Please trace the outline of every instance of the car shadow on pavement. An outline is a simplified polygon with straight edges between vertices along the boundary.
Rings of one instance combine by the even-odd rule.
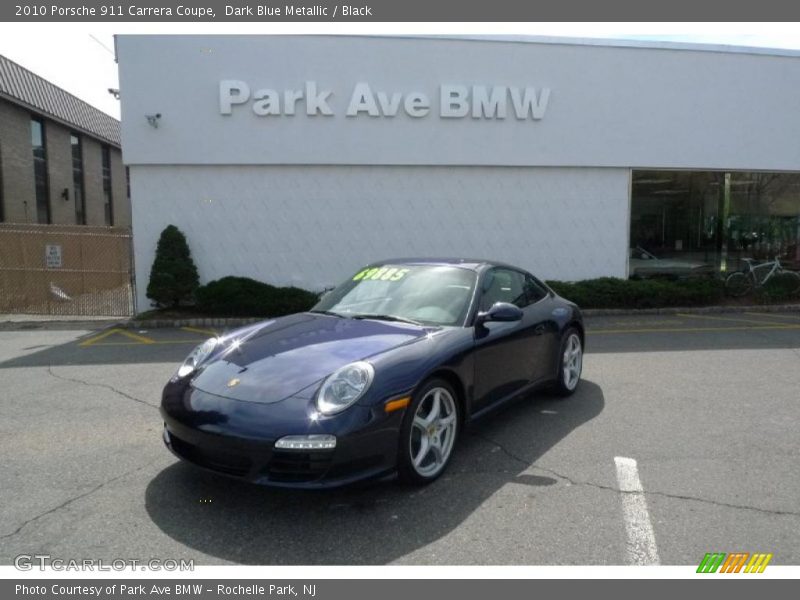
[[[566,400],[540,394],[520,399],[481,420],[463,434],[447,472],[437,481],[420,489],[389,480],[328,491],[300,491],[265,488],[219,476],[178,461],[162,471],[149,483],[145,493],[145,507],[154,524],[178,543],[214,559],[195,558],[197,565],[224,561],[247,564],[385,564],[401,558],[449,534],[503,486],[510,483],[534,486],[554,485],[558,481],[542,473],[527,472],[541,456],[576,429],[600,414],[604,407],[604,394],[599,386],[585,379],[575,394]]]

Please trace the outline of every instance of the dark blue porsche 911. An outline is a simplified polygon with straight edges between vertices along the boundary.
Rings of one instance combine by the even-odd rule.
[[[207,469],[260,484],[308,488],[331,487],[396,473],[407,482],[426,483],[436,479],[446,469],[462,429],[477,417],[535,387],[547,385],[560,395],[573,394],[580,380],[584,342],[583,318],[577,306],[556,294],[531,274],[512,266],[495,262],[454,259],[408,259],[387,261],[364,268],[322,298],[311,311],[258,323],[206,341],[192,352],[163,390],[164,443],[179,457]]]

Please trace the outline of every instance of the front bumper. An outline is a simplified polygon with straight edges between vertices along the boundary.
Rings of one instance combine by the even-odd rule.
[[[164,391],[161,413],[164,423],[163,439],[168,448],[178,457],[204,469],[261,485],[297,488],[330,488],[387,475],[396,468],[399,430],[402,422],[402,410],[385,415],[381,404],[374,408],[356,405],[337,415],[312,419],[313,407],[309,399],[292,398],[273,404],[260,404],[227,399],[201,392],[185,385],[169,384]],[[276,440],[286,435],[300,435],[312,433],[327,433],[337,436],[336,448],[329,450],[283,450],[274,448]]]

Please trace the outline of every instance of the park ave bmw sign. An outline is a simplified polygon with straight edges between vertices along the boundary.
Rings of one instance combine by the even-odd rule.
[[[306,81],[303,87],[294,89],[253,88],[245,81],[227,79],[219,81],[219,113],[225,116],[247,109],[259,117],[304,115],[330,117],[342,112],[346,117],[394,117],[401,113],[414,118],[426,117],[433,112],[443,118],[502,119],[514,117],[519,120],[540,120],[544,117],[550,97],[550,88],[519,87],[499,85],[481,85],[443,84],[439,86],[437,95],[433,97],[428,93],[419,91],[403,92],[374,89],[369,83],[357,82],[345,99],[339,98],[332,90],[323,88],[314,81]]]

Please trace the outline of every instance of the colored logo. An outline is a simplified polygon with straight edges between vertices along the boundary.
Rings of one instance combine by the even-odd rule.
[[[240,383],[240,379],[236,378],[232,378],[227,384],[227,387],[234,387]]]
[[[706,553],[703,559],[697,569],[696,573],[737,573],[741,572],[746,573],[763,573],[773,556],[771,553],[732,553],[728,554],[724,553]]]

